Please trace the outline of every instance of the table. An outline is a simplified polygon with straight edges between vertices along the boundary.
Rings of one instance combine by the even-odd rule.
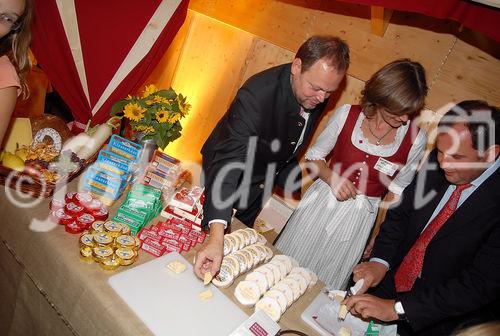
[[[105,271],[96,264],[88,264],[80,261],[79,256],[78,241],[79,235],[72,235],[64,231],[64,227],[52,225],[48,217],[48,206],[51,199],[44,199],[32,207],[23,208],[11,202],[10,197],[12,190],[0,187],[0,297],[3,301],[0,307],[0,330],[2,334],[13,335],[90,335],[124,336],[129,335],[151,335],[150,331],[111,288],[108,284],[109,277],[128,268],[121,267],[114,271]],[[311,336],[317,335],[310,327],[301,320],[300,315],[320,292],[323,284],[319,282],[307,292],[286,311],[279,323],[283,329],[292,329],[301,331]],[[240,276],[232,286],[221,291],[249,315],[254,311],[240,305],[233,296],[234,288],[244,276]],[[151,255],[141,251],[138,260],[132,267],[153,259]],[[74,180],[67,187],[68,192],[77,190],[78,181]],[[182,254],[188,260],[192,261],[195,251]],[[121,202],[118,201],[109,213],[114,214]],[[244,225],[236,221],[232,225],[234,230]],[[33,198],[27,198],[23,203],[32,202]]]

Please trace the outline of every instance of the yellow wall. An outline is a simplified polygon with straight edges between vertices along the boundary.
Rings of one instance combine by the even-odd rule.
[[[177,91],[187,96],[193,107],[189,117],[182,121],[184,135],[167,148],[167,152],[184,161],[201,162],[199,150],[212,129],[226,110],[239,86],[252,74],[275,65],[291,61],[297,47],[309,36],[315,34],[335,34],[346,40],[350,44],[352,62],[344,90],[336,96],[330,110],[340,104],[357,100],[364,83],[378,68],[395,59],[407,57],[422,63],[426,69],[430,88],[427,104],[429,110],[425,113],[429,123],[435,122],[436,113],[444,104],[465,99],[483,99],[492,104],[500,105],[500,94],[497,89],[500,72],[500,63],[498,59],[479,48],[478,36],[484,43],[484,38],[472,32],[458,33],[456,24],[419,15],[395,12],[384,36],[378,37],[370,33],[370,10],[367,6],[354,5],[336,1],[304,0],[211,0],[191,0],[188,17],[169,50],[148,81],[160,87],[172,87]]]

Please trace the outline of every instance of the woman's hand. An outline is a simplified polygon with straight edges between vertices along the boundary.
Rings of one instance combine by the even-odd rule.
[[[334,196],[340,201],[345,201],[349,199],[355,199],[357,194],[359,194],[359,191],[350,180],[332,171],[331,174],[329,184],[331,186]]]

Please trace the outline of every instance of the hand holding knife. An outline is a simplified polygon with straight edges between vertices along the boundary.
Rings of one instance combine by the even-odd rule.
[[[348,289],[342,301],[343,301],[349,297],[357,294],[358,291],[363,287],[364,283],[364,279],[359,279],[355,284],[355,285],[349,288]],[[341,304],[339,311],[338,318],[339,321],[344,320],[348,312],[347,307],[345,304]]]

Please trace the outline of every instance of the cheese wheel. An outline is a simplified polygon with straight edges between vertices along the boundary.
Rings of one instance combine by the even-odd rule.
[[[272,260],[267,264],[275,265],[279,268],[280,274],[280,279],[284,279],[287,274],[288,274],[287,269],[287,268],[284,262],[277,260]]]
[[[248,250],[244,249],[237,252],[240,252],[242,256],[243,255],[244,258],[246,263],[247,270],[250,270],[254,265],[254,257]]]
[[[310,271],[305,269],[306,268],[299,267],[295,267],[291,270],[290,274],[295,274],[295,273],[299,274],[304,277],[304,278],[307,282],[307,283],[309,287],[312,281],[312,276]]]
[[[239,231],[243,231],[242,230],[238,230],[230,234],[233,235],[235,237],[239,244],[238,246],[238,250],[242,249],[247,245],[245,242],[245,236]]]
[[[301,293],[302,295],[300,287],[297,281],[291,278],[288,278],[288,277],[284,279],[280,282],[287,284],[291,289],[293,294],[293,301],[295,301],[300,297]]]
[[[281,281],[271,288],[271,290],[277,290],[283,293],[285,296],[287,300],[287,307],[288,307],[293,303],[294,299],[293,292],[289,285]]]
[[[249,233],[250,237],[250,244],[254,244],[256,243],[258,238],[258,234],[256,230],[252,228],[246,228],[242,230],[244,230]]]
[[[239,240],[234,235],[230,234],[226,234],[225,237],[226,238],[230,241],[231,251],[231,252],[235,252],[235,251],[239,250]]]
[[[271,297],[275,299],[278,303],[280,306],[282,315],[285,312],[288,305],[288,302],[286,297],[284,293],[280,291],[275,289],[271,289],[264,294],[264,297]]]
[[[261,267],[266,267],[272,270],[274,277],[274,283],[276,284],[281,280],[284,278],[280,270],[280,268],[278,265],[271,263],[267,263]]]
[[[282,254],[280,255],[275,255],[272,260],[275,260],[280,261],[284,263],[286,267],[286,274],[290,273],[290,272],[293,267],[291,259],[287,256]]]
[[[241,274],[245,272],[249,269],[247,261],[243,253],[240,253],[243,251],[238,251],[231,254],[237,261],[239,266],[239,273],[237,274]]]
[[[265,262],[266,258],[268,257],[266,249],[265,250],[264,245],[254,244],[256,245],[253,245],[255,249],[259,251],[260,255],[260,262]]]
[[[222,263],[219,271],[217,275],[212,279],[212,283],[216,286],[221,288],[225,288],[230,286],[233,282],[234,278],[233,270],[232,269],[229,265],[228,263]]]
[[[300,289],[300,295],[304,294],[308,286],[308,282],[307,281],[301,274],[296,273],[294,274],[290,274],[286,277],[289,279],[295,280],[298,284]]]
[[[264,274],[266,276],[269,287],[270,287],[274,286],[275,282],[275,279],[273,271],[269,268],[264,265],[262,266],[261,266],[256,269],[255,268],[255,272],[259,272]]]
[[[235,289],[234,293],[235,297],[242,305],[247,306],[253,306],[259,299],[261,295],[259,287],[257,283],[253,281],[248,281],[244,280],[244,281],[239,282]]]
[[[239,232],[244,239],[245,245],[246,246],[250,245],[251,243],[250,238],[250,234],[249,232],[242,229],[236,231]]]
[[[257,236],[257,240],[256,244],[264,245],[267,244],[267,240],[262,234],[258,233]]]
[[[264,250],[266,251],[266,255],[265,262],[269,262],[272,258],[274,254],[272,250],[268,246],[264,245],[261,245]]]
[[[253,281],[257,283],[258,284],[261,295],[265,293],[268,289],[269,288],[269,284],[266,277],[263,273],[257,272],[253,272],[249,273],[245,278],[246,281]]]
[[[254,249],[252,245],[251,245],[241,250],[249,252],[252,257],[253,261],[252,267],[253,267],[257,266],[260,262],[261,261],[260,257],[261,257],[260,253],[258,250]]]
[[[223,252],[224,256],[225,256],[231,253],[233,248],[233,245],[230,239],[229,239],[226,234],[224,237],[223,244]]]
[[[271,297],[264,297],[256,303],[255,307],[255,311],[261,310],[263,311],[276,322],[278,322],[281,316],[281,308],[277,300]]]
[[[228,265],[232,268],[235,279],[240,273],[240,264],[236,257],[233,255],[229,255],[225,257],[224,256],[223,262],[226,261],[227,261]]]

